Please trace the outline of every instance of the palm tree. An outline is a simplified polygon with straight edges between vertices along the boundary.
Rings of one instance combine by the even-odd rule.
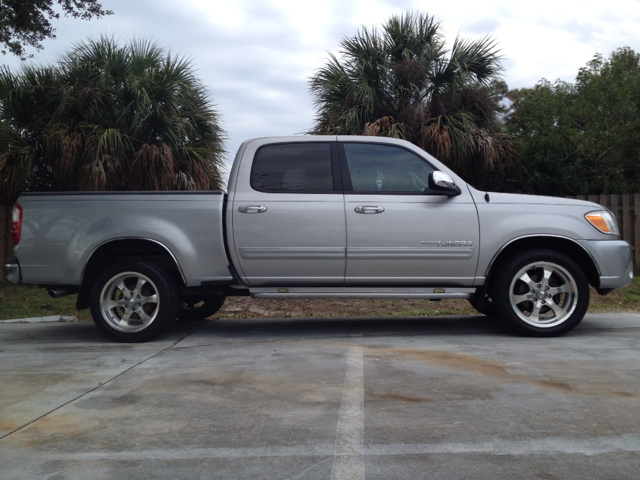
[[[506,87],[500,80],[501,59],[494,40],[487,36],[479,40],[456,39],[450,51],[446,48],[440,25],[430,15],[410,13],[389,18],[380,31],[363,27],[354,37],[342,39],[340,59],[331,54],[328,62],[311,77],[310,86],[317,110],[315,124],[309,134],[378,135],[406,139],[426,150],[456,170],[471,183],[483,184],[489,171],[499,172],[517,156],[512,138],[500,133],[501,123],[499,118],[501,93]]]
[[[220,169],[223,164],[224,133],[219,125],[219,117],[203,85],[198,81],[188,60],[173,56],[149,41],[134,41],[120,48],[113,39],[103,37],[77,45],[53,66],[25,66],[15,75],[6,68],[0,69],[0,186],[4,203],[11,203],[22,190],[41,191],[194,190],[220,189],[222,181]]]

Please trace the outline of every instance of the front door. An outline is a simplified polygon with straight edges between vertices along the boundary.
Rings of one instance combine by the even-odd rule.
[[[435,168],[413,152],[398,146],[354,142],[342,144],[345,177],[345,213],[347,229],[347,244],[346,285],[355,286],[468,286],[473,284],[478,257],[479,225],[475,205],[467,189],[463,188],[462,194],[457,196],[440,195],[428,189],[428,175]]]

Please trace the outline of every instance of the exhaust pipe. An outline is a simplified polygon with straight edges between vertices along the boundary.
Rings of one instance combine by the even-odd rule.
[[[48,289],[49,295],[53,298],[58,298],[74,294],[79,292],[79,287],[73,286],[61,286],[57,287]]]

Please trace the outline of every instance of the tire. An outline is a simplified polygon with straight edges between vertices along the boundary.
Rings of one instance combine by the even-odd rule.
[[[132,261],[111,266],[100,275],[92,287],[90,305],[93,321],[100,330],[115,341],[127,343],[135,343],[148,341],[158,336],[168,329],[175,321],[179,306],[178,290],[174,280],[166,271],[150,261]]]
[[[479,291],[469,302],[473,308],[477,310],[480,313],[486,316],[494,316],[496,315],[494,306],[493,302],[490,298],[486,298],[486,294],[482,291]],[[484,296],[485,298],[481,298]]]
[[[497,272],[494,280],[493,301],[497,314],[517,331],[529,336],[548,337],[563,335],[577,326],[582,320],[588,308],[590,295],[589,286],[584,272],[572,259],[558,252],[540,249],[521,253],[507,260]]]
[[[197,321],[204,320],[216,313],[221,308],[227,298],[222,295],[214,295],[212,296],[186,296],[182,298],[177,316],[181,321]]]

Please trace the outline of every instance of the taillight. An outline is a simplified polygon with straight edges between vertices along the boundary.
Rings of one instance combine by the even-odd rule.
[[[12,241],[14,245],[18,245],[21,235],[22,224],[23,214],[23,210],[21,206],[16,203],[13,209],[12,216],[12,221],[10,231]]]

